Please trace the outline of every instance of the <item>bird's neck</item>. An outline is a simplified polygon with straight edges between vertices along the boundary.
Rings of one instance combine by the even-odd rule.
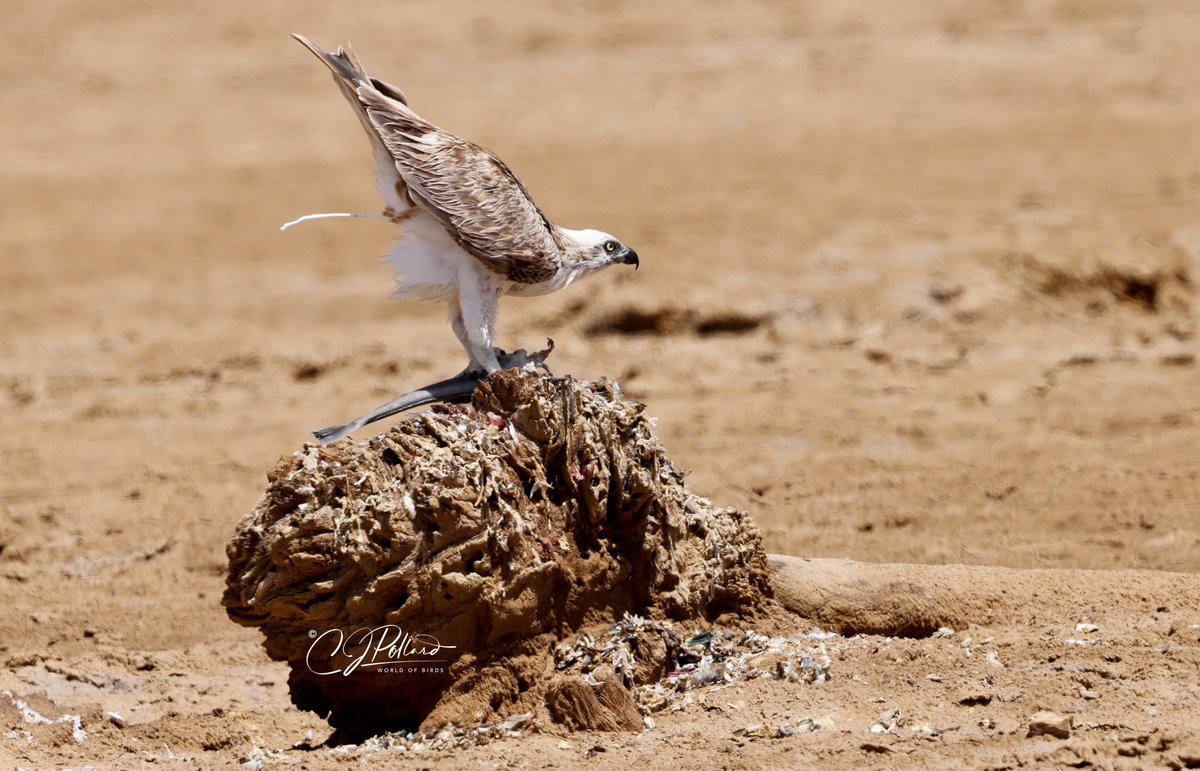
[[[561,251],[561,264],[563,269],[572,271],[574,275],[573,280],[596,271],[606,266],[608,262],[603,258],[598,256],[593,245],[583,244],[573,235],[577,232],[555,226],[557,238]]]

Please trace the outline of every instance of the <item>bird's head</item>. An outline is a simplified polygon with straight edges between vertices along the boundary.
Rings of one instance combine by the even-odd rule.
[[[561,232],[576,246],[575,252],[579,255],[580,261],[584,267],[590,270],[597,270],[615,264],[631,264],[637,269],[640,264],[636,251],[624,245],[612,235],[601,231],[588,229],[582,230],[572,230],[561,228]]]

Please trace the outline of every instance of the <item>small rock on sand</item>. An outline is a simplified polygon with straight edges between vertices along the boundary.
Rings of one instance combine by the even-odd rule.
[[[1073,720],[1071,715],[1065,715],[1048,711],[1039,711],[1030,717],[1029,722],[1027,736],[1032,737],[1045,735],[1063,739],[1069,738],[1073,727]]]

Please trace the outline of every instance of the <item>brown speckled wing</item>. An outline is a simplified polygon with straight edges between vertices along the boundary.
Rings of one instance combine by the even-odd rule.
[[[369,87],[359,87],[358,94],[372,122],[390,153],[416,204],[440,220],[459,244],[492,271],[518,283],[538,283],[549,279],[558,270],[562,245],[559,235],[531,199],[522,184],[502,161],[485,149],[441,129],[417,115],[405,105]]]
[[[329,53],[299,35],[292,35],[316,55],[331,71],[336,84],[354,110],[356,115],[366,131],[371,142],[376,176],[376,189],[387,204],[385,214],[399,219],[412,211],[413,201],[389,151],[367,114],[366,106],[358,99],[357,91],[360,86],[367,85],[391,99],[403,104],[408,102],[401,90],[387,83],[370,77],[366,72],[352,50],[339,48],[336,53]]]

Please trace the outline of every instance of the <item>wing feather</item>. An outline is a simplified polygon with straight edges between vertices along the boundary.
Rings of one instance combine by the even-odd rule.
[[[386,214],[393,217],[401,217],[412,208],[413,204],[405,183],[392,157],[358,97],[357,91],[360,86],[369,86],[394,101],[406,105],[407,99],[401,90],[387,83],[370,77],[365,71],[352,49],[339,47],[336,53],[329,53],[298,34],[292,35],[316,55],[331,70],[335,83],[354,110],[356,115],[370,139],[375,167],[376,189],[387,205]]]
[[[402,90],[369,76],[352,51],[340,48],[332,55],[298,35],[293,35],[329,67],[338,86],[351,105],[370,138],[376,166],[377,189],[394,215],[402,215],[414,205],[436,218],[458,244],[491,271],[518,283],[537,284],[551,277],[558,270],[563,243],[561,234],[545,217],[516,176],[498,157],[481,147],[441,129],[410,110]]]
[[[506,164],[489,151],[441,129],[415,114],[407,106],[381,94],[377,90],[359,87],[358,96],[407,185],[416,204],[440,220],[457,242],[489,269],[519,283],[539,283],[557,272],[562,242],[559,234],[532,200],[525,188]]]

